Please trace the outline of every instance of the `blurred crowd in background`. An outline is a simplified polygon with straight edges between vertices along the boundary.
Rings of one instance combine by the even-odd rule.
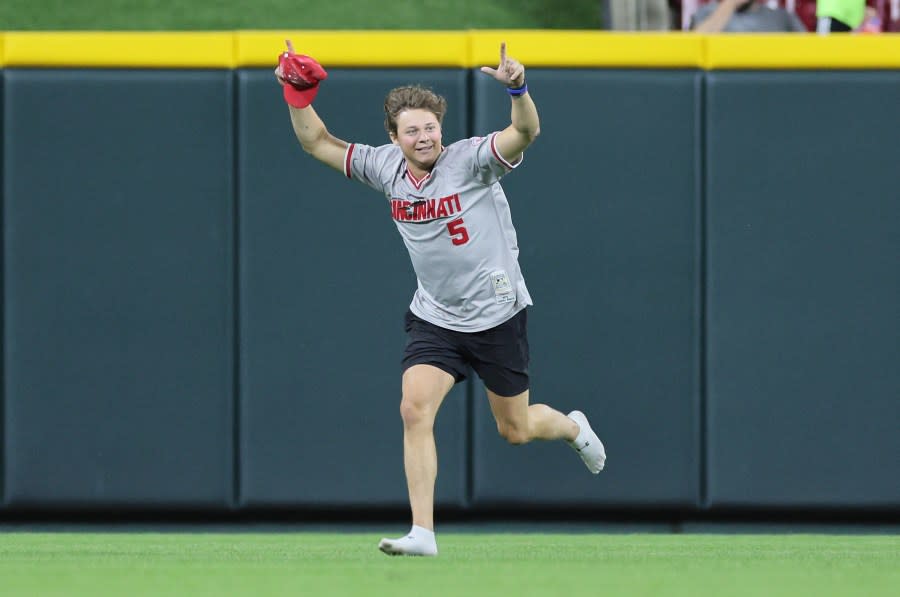
[[[821,34],[850,32],[869,33],[900,32],[900,0],[601,0],[606,30],[691,30],[710,33],[721,32],[817,32]]]

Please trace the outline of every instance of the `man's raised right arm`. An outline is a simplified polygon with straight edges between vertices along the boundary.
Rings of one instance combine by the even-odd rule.
[[[311,105],[304,108],[297,108],[289,106],[291,122],[296,136],[304,150],[318,160],[329,166],[343,172],[345,171],[345,159],[348,143],[330,134],[321,119]]]
[[[311,105],[318,92],[319,82],[327,78],[327,74],[320,64],[310,57],[296,54],[290,40],[287,40],[287,51],[279,55],[279,63],[274,72],[276,79],[283,88],[285,100],[289,107],[292,125],[296,136],[304,150],[320,161],[340,171],[345,172],[345,159],[348,143],[331,135],[320,118]]]

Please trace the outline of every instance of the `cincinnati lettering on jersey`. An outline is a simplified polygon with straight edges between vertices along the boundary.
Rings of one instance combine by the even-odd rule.
[[[397,199],[391,199],[392,219],[399,221],[410,221],[421,222],[445,218],[461,212],[459,193],[438,199],[425,199],[418,201],[413,201]]]

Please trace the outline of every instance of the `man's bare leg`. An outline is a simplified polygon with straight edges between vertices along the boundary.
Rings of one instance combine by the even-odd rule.
[[[437,472],[437,455],[433,429],[436,416],[441,403],[454,384],[454,378],[443,370],[429,365],[414,365],[404,372],[402,383],[401,415],[404,427],[404,463],[413,523],[412,529],[406,537],[382,540],[378,548],[390,555],[437,555],[437,549],[433,530],[434,489]]]
[[[489,398],[491,409],[497,423],[499,434],[512,444],[522,444],[535,440],[545,440],[564,439],[578,453],[589,470],[596,475],[604,468],[606,457],[605,448],[590,426],[584,414],[579,411],[573,411],[567,416],[544,404],[529,405],[529,390],[516,396],[502,397],[486,389]]]

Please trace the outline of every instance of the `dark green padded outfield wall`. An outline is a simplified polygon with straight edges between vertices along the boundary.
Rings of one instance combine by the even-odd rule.
[[[438,418],[438,505],[475,511],[510,505],[531,509],[577,506],[642,512],[827,507],[860,513],[871,507],[897,514],[900,503],[900,399],[900,195],[894,162],[900,153],[900,71],[806,72],[532,68],[528,80],[542,116],[542,134],[521,167],[504,179],[521,245],[521,264],[536,304],[529,314],[534,400],[587,412],[608,444],[609,468],[595,479],[562,443],[509,447],[498,438],[480,385],[468,381],[453,390]],[[383,197],[302,155],[270,69],[206,70],[7,69],[2,71],[3,331],[2,513],[120,509],[212,512],[405,507],[399,408],[403,317],[416,281]],[[423,81],[449,98],[445,140],[486,133],[508,124],[509,101],[497,85],[468,69],[333,69],[315,105],[336,136],[372,145],[386,142],[380,103],[394,85]]]

